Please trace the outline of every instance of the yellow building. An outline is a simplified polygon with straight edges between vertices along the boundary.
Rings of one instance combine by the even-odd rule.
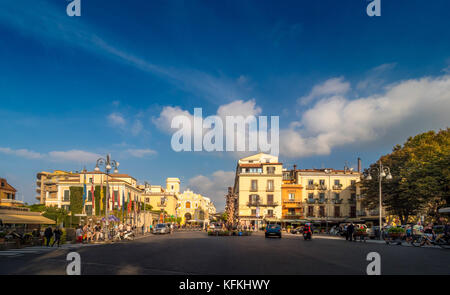
[[[180,186],[180,180],[177,178],[166,178],[166,186],[165,190],[161,185],[152,185],[140,186],[143,191],[142,197],[145,203],[152,206],[152,210],[157,211],[165,212],[169,217],[176,217],[176,207],[178,202],[178,198]]]
[[[282,199],[281,195],[282,175],[282,163],[278,163],[278,157],[262,153],[240,159],[237,164],[235,181],[232,193],[238,195],[238,221],[240,225],[254,225],[258,227],[269,222],[273,222],[280,221],[282,217]]]
[[[297,183],[297,178],[296,167],[294,164],[294,170],[283,170],[283,181],[281,189],[282,193],[282,223],[291,223],[300,222],[304,220],[304,211],[302,199],[303,198],[302,191],[302,185]]]
[[[213,205],[209,198],[203,197],[202,195],[194,193],[194,192],[188,189],[179,195],[177,206],[177,216],[182,218],[181,224],[199,224],[203,226],[207,226],[209,224],[210,212],[215,212],[215,208],[210,208],[215,205]]]
[[[0,206],[13,207],[19,206],[23,205],[23,202],[16,200],[16,189],[8,183],[6,179],[2,178],[0,178]]]

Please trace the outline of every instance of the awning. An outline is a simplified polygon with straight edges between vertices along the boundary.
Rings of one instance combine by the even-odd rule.
[[[437,211],[440,213],[450,213],[450,207],[444,207],[446,208],[442,208]]]
[[[3,224],[53,224],[57,223],[55,221],[40,215],[27,215],[7,214],[0,214],[0,219]]]

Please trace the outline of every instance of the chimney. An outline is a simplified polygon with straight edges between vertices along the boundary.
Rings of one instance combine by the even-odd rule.
[[[357,170],[358,168],[358,173],[361,173],[361,159],[362,158],[358,157],[358,166]]]
[[[296,171],[297,165],[295,163],[293,166],[293,170]]]

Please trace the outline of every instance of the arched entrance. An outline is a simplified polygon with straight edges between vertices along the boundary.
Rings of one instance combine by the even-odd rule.
[[[190,213],[186,213],[185,216],[184,215],[186,221],[188,221],[192,219],[192,215]]]

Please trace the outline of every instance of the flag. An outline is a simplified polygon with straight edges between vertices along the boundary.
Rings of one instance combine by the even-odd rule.
[[[92,177],[91,187],[92,203],[92,209],[93,215],[97,215],[95,213],[95,203],[94,188],[94,177]]]
[[[115,207],[115,203],[114,196],[115,194],[113,188],[111,189],[112,193],[112,209],[113,211]]]
[[[129,192],[128,197],[128,213],[132,212],[131,211],[131,207],[132,203],[131,199],[131,195]]]
[[[84,177],[83,190],[83,212],[84,210],[84,205],[86,201],[87,194],[86,185],[86,173],[84,173]]]
[[[122,199],[122,217],[124,214],[124,210],[125,196],[124,192],[123,190]]]
[[[100,198],[100,211],[103,211],[103,180],[101,177],[101,183]]]

